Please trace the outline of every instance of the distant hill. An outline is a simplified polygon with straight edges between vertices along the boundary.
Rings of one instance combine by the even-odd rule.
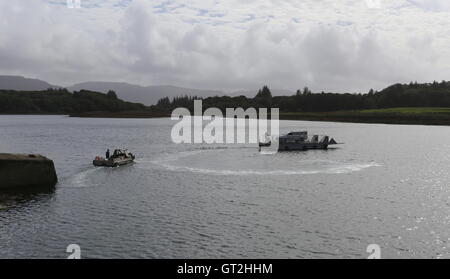
[[[419,124],[442,125],[450,125],[450,82],[437,82],[420,84],[411,82],[410,84],[395,84],[378,92],[373,90],[366,94],[312,93],[307,87],[302,91],[298,90],[294,95],[286,96],[273,96],[266,85],[256,95],[249,98],[240,94],[236,96],[224,96],[202,97],[204,110],[212,107],[219,108],[223,113],[228,108],[279,108],[281,119],[375,123]],[[89,117],[166,117],[170,115],[174,108],[183,107],[193,111],[195,97],[184,96],[171,98],[165,97],[159,100],[157,105],[147,106],[136,103],[126,102],[118,98],[117,94],[112,91],[106,94],[87,90],[76,91],[72,93],[65,89],[59,88],[40,91],[26,91],[0,90],[0,114],[68,114],[72,116]],[[186,92],[178,95],[190,95]]]
[[[112,92],[105,94],[97,92],[83,90],[83,91],[71,93],[65,89],[49,89],[42,91],[24,91],[0,90],[0,114],[69,114],[89,112],[112,112],[135,111],[147,111],[148,108],[141,104],[126,102],[117,98],[116,94]]]
[[[26,91],[41,90],[45,90],[49,88],[61,88],[58,86],[52,85],[45,81],[37,79],[26,78],[21,76],[8,76],[0,76],[0,90],[13,90]]]
[[[83,89],[96,91],[105,93],[110,90],[116,91],[119,97],[128,101],[142,103],[146,105],[151,105],[156,104],[158,100],[164,97],[174,97],[187,95],[192,96],[206,97],[213,96],[221,96],[226,94],[222,92],[214,90],[205,90],[185,88],[173,86],[149,86],[145,87],[126,83],[114,82],[87,82],[81,83],[68,87],[69,91],[78,91]]]
[[[245,96],[248,98],[252,98],[256,96],[257,90],[242,90],[234,92],[228,95],[232,96]],[[279,89],[271,89],[272,96],[290,96],[294,94],[296,93],[294,91]]]
[[[187,88],[167,85],[142,86],[120,82],[105,82],[93,81],[80,83],[67,87],[70,92],[83,90],[87,90],[105,93],[111,90],[115,91],[119,98],[131,102],[141,103],[149,106],[156,104],[159,99],[166,97],[172,98],[186,95],[191,96],[204,97],[202,98],[217,96],[245,96],[252,99],[256,94],[258,90],[244,90],[228,93],[218,90],[207,90]],[[53,85],[43,80],[27,78],[19,76],[0,76],[0,90],[35,91],[41,91],[50,88],[62,88],[61,86]],[[294,94],[294,92],[287,90],[272,89],[273,96],[288,96]]]
[[[113,82],[84,82],[68,87],[69,91],[78,91],[83,89],[96,91],[105,93],[110,90],[116,91],[119,97],[128,101],[142,103],[146,105],[154,105],[162,98],[167,97],[171,98],[175,97],[184,96],[210,97],[227,95],[232,96],[241,96],[241,95],[252,98],[256,95],[257,90],[246,90],[238,91],[228,94],[218,90],[205,90],[179,87],[167,85],[163,86],[148,86],[146,87],[127,83]],[[294,91],[273,89],[271,93],[275,96],[288,96],[294,94]]]

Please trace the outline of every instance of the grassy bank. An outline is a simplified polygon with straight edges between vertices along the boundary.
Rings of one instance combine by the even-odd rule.
[[[320,121],[343,122],[368,123],[402,124],[436,125],[450,125],[450,108],[439,108],[417,107],[407,107],[403,108],[396,108],[348,111],[324,112],[302,112],[280,113],[280,118],[284,120],[301,120]]]

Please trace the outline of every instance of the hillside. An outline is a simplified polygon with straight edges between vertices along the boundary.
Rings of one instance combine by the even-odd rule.
[[[287,96],[273,96],[269,88],[265,85],[252,99],[245,96],[229,96],[199,97],[181,96],[172,98],[166,97],[160,99],[156,105],[149,107],[142,104],[126,102],[118,98],[115,92],[111,91],[106,94],[98,92],[83,90],[72,93],[65,89],[51,89],[40,91],[22,91],[0,90],[0,114],[67,114],[83,117],[131,117],[135,118],[158,117],[170,116],[172,110],[178,107],[184,107],[193,110],[194,99],[203,99],[203,109],[214,107],[221,109],[241,107],[245,109],[250,107],[259,108],[280,108],[280,119],[353,122],[376,123],[450,125],[450,82],[443,81],[423,84],[412,83],[408,84],[395,84],[379,92],[371,91],[365,94],[312,93],[309,89],[299,90],[295,95]]]
[[[48,82],[37,79],[26,78],[21,76],[0,76],[0,90],[15,90],[22,91],[45,90],[49,88],[59,88],[59,86],[52,85]]]
[[[296,94],[291,96],[272,96],[270,89],[266,86],[258,92],[254,98],[248,98],[244,96],[234,97],[227,96],[203,98],[203,109],[217,107],[224,113],[226,108],[241,107],[246,109],[250,107],[259,108],[280,108],[280,119],[353,122],[375,123],[410,124],[450,125],[450,82],[443,81],[423,84],[412,83],[408,84],[395,84],[379,92],[371,91],[365,94],[312,93],[309,89],[298,90]],[[176,107],[185,107],[193,111],[193,103],[195,98],[179,97],[171,100],[167,98],[161,99],[156,106],[160,111],[164,111],[168,113]]]
[[[204,98],[218,96],[230,96],[234,97],[239,96],[245,96],[249,98],[254,97],[256,90],[245,90],[233,92],[228,94],[222,91],[216,90],[207,90],[186,88],[168,85],[142,86],[132,84],[116,82],[84,82],[68,87],[69,91],[78,91],[83,89],[101,92],[105,93],[110,90],[116,91],[119,97],[125,100],[133,102],[142,103],[146,105],[155,105],[159,99],[166,97],[172,98],[182,96],[195,96]],[[293,91],[273,89],[272,94],[276,96],[290,95],[294,93]]]
[[[116,91],[119,97],[128,101],[140,103],[147,105],[152,105],[156,104],[158,100],[164,97],[168,97],[185,96],[185,95],[192,96],[208,97],[209,96],[220,96],[226,94],[220,91],[210,90],[191,89],[173,86],[147,86],[145,87],[126,83],[114,82],[84,82],[86,83],[81,83],[68,87],[68,90],[73,91],[78,91],[83,89],[106,93],[110,90]]]
[[[283,112],[326,112],[348,110],[379,109],[401,107],[450,107],[450,82],[443,81],[423,84],[412,83],[408,84],[396,84],[388,87],[379,92],[371,90],[368,94],[330,93],[313,93],[307,88],[297,91],[296,95],[286,96],[273,96],[269,88],[265,86],[254,98],[248,98],[244,96],[233,97],[227,96],[202,98],[204,108],[213,107],[218,107],[222,109],[226,107],[241,107],[245,108],[252,107],[273,107],[278,108]],[[160,109],[165,109],[170,110],[181,105],[185,107],[192,108],[193,102],[193,98],[183,97],[170,100],[166,98],[160,100],[157,105]]]
[[[141,104],[126,102],[117,98],[116,94],[113,91],[106,94],[90,91],[82,91],[71,93],[64,89],[51,89],[40,91],[22,91],[0,90],[0,114],[68,114],[99,111],[108,112],[135,111],[146,111],[148,108]]]
[[[88,82],[78,83],[67,87],[68,91],[72,92],[84,90],[96,91],[97,92],[106,93],[111,90],[115,91],[120,99],[131,102],[140,103],[150,106],[156,104],[159,99],[166,97],[171,98],[181,96],[197,96],[203,98],[217,96],[245,96],[249,98],[254,96],[256,90],[244,90],[228,93],[218,90],[206,90],[180,87],[169,85],[161,85],[143,86],[121,82],[110,82],[92,81]],[[18,76],[0,76],[0,90],[35,91],[41,91],[50,88],[62,88],[61,86],[53,85],[43,80],[27,78]],[[292,95],[293,91],[273,89],[271,93],[275,96],[283,96]]]

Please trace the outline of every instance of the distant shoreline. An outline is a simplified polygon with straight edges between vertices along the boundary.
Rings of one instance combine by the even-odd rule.
[[[327,117],[299,117],[298,118],[292,117],[280,117],[280,120],[297,121],[306,121],[329,122],[341,123],[370,124],[378,124],[401,125],[416,125],[437,126],[450,126],[450,120],[440,121],[432,120],[434,121],[418,120],[399,119],[377,118],[364,119],[350,118],[339,118]]]
[[[71,117],[86,118],[164,118],[172,116],[170,114],[153,112],[143,111],[123,111],[121,112],[88,112],[72,114],[68,115]]]
[[[423,125],[450,126],[450,108],[392,108],[388,109],[367,110],[355,111],[318,112],[280,112],[280,120],[303,121],[335,122],[342,123],[388,124],[399,125]],[[134,119],[170,118],[172,114],[166,113],[162,113],[143,111],[104,112],[98,111],[96,112],[89,112],[73,114],[68,114],[30,113],[0,114],[0,115],[63,115],[76,118],[125,118]]]
[[[403,107],[401,108],[393,108],[381,109],[346,111],[324,112],[302,112],[280,113],[280,119],[285,120],[296,120],[319,121],[353,123],[382,124],[413,125],[427,125],[450,126],[450,108],[439,108],[417,107]]]
[[[395,108],[368,110],[348,111],[324,112],[280,112],[280,120],[316,121],[325,122],[357,123],[376,124],[420,125],[427,125],[450,126],[450,108]],[[105,112],[93,112],[71,115],[71,117],[108,118],[170,118],[171,114],[165,113],[143,112],[121,112],[117,113]]]

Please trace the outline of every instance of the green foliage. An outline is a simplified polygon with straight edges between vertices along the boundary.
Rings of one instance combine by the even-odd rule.
[[[428,107],[401,107],[399,108],[373,109],[367,110],[336,111],[330,112],[285,112],[280,114],[280,119],[299,120],[326,121],[352,122],[367,123],[378,123],[401,124],[413,124],[436,125],[450,125],[450,108]]]
[[[268,86],[263,86],[263,88],[259,90],[255,98],[258,99],[271,99],[272,97],[272,95],[270,89],[269,90]]]
[[[272,95],[270,89],[269,90],[268,86],[263,86],[263,88],[259,90],[257,94],[254,99],[254,100],[258,105],[255,107],[270,107],[272,104]]]
[[[289,113],[293,118],[298,114],[304,116],[309,113],[344,111],[346,116],[350,119],[356,115],[360,117],[368,117],[377,114],[376,110],[383,109],[396,108],[392,111],[384,110],[382,114],[391,116],[412,115],[421,111],[416,108],[422,108],[422,116],[426,111],[428,119],[434,119],[439,112],[443,118],[443,111],[450,107],[450,82],[443,81],[424,84],[413,82],[406,84],[394,84],[379,92],[371,90],[366,94],[313,93],[306,87],[302,90],[298,90],[296,94],[291,96],[272,96],[270,89],[266,86],[259,90],[254,98],[248,98],[244,96],[233,97],[229,96],[201,98],[194,96],[181,96],[170,99],[167,97],[160,99],[156,105],[149,107],[139,104],[127,102],[120,100],[114,91],[110,91],[106,94],[83,90],[72,94],[65,89],[50,89],[43,91],[31,91],[27,92],[7,90],[0,90],[0,113],[6,114],[11,113],[17,114],[30,113],[57,114],[71,114],[102,111],[114,113],[119,112],[149,112],[164,115],[170,114],[172,110],[178,107],[184,107],[193,112],[194,100],[202,99],[204,110],[211,107],[217,107],[223,111],[227,108],[241,107],[245,109],[252,107],[279,108],[282,113]],[[332,117],[343,117],[341,113]]]
[[[84,112],[101,111],[117,112],[118,111],[138,111],[146,109],[145,105],[126,102],[118,99],[116,93],[111,91],[107,94],[90,91],[82,90],[78,92],[71,93],[64,89],[49,89],[44,91],[22,91],[0,90],[0,113],[32,113],[67,114]]]
[[[234,97],[227,96],[219,97],[211,97],[203,99],[203,108],[217,107],[223,110],[226,108],[241,107],[245,108],[254,107],[280,108],[280,112],[321,112],[342,111],[404,107],[450,107],[450,82],[443,81],[424,84],[418,84],[416,81],[409,84],[395,84],[379,92],[377,92],[372,89],[366,94],[352,94],[346,93],[342,94],[334,93],[312,93],[310,89],[306,87],[302,90],[298,90],[294,96],[280,96],[272,97],[270,89],[266,86],[259,90],[256,96],[252,99],[244,96]],[[175,98],[171,101],[167,98],[161,99],[157,106],[159,110],[164,110],[168,111],[180,106],[185,107],[189,109],[193,108],[193,100],[196,98],[186,96]]]
[[[384,114],[403,114],[414,115],[435,114],[450,115],[450,108],[432,107],[404,107],[400,108],[396,108],[376,109],[371,109],[355,111],[358,113],[365,114],[377,114],[375,113]]]
[[[116,95],[115,91],[111,90],[107,92],[106,96],[110,99],[118,99],[117,94]]]

